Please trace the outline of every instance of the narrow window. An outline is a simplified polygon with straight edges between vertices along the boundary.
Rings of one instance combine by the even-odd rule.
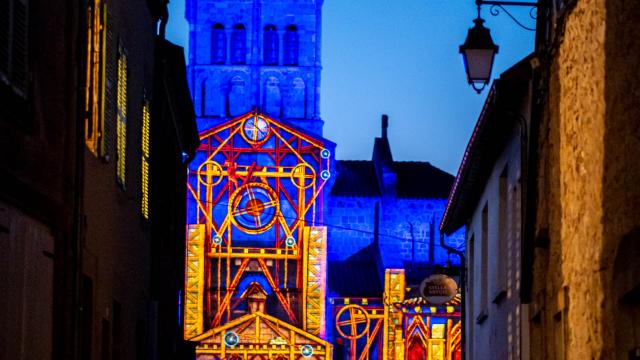
[[[298,65],[299,51],[299,36],[297,27],[294,25],[288,25],[286,29],[283,40],[283,45],[284,49],[283,60],[284,65]]]
[[[106,4],[102,4],[100,0],[95,0],[89,3],[87,14],[87,32],[85,88],[85,143],[88,149],[96,156],[104,156],[103,140],[104,124],[104,103],[105,85],[103,80],[105,68],[104,66],[106,58]]]
[[[149,102],[145,101],[143,105],[142,130],[141,148],[142,152],[142,167],[141,182],[142,180],[141,189],[142,194],[141,205],[141,212],[144,218],[148,220],[149,218],[149,180],[150,158],[150,119]]]
[[[481,259],[480,275],[481,279],[480,288],[480,311],[486,313],[487,309],[488,287],[488,218],[488,204],[485,205],[482,211],[481,228],[482,233],[481,236]]]
[[[227,49],[226,40],[226,35],[225,30],[223,24],[218,23],[213,26],[212,30],[211,41],[211,60],[213,64],[224,64],[226,59],[226,47]]]
[[[498,209],[499,213],[498,222],[498,233],[497,242],[492,250],[492,254],[495,259],[495,265],[492,271],[492,301],[498,303],[505,294],[506,283],[507,265],[506,259],[512,255],[507,248],[507,244],[509,240],[509,234],[508,225],[511,218],[509,210],[507,174],[508,174],[508,168],[506,164],[499,178],[498,189],[499,194],[498,203]]]
[[[231,35],[231,60],[232,64],[246,64],[246,48],[247,50],[246,41],[246,30],[244,24],[236,24],[233,28]]]
[[[117,163],[116,165],[117,179],[120,185],[124,188],[126,184],[126,165],[127,119],[127,56],[124,50],[120,48],[118,63],[118,78],[117,111],[117,124],[116,128],[117,136]]]
[[[278,65],[278,57],[279,47],[277,30],[274,25],[268,25],[264,28],[263,47],[263,61],[264,65]]]

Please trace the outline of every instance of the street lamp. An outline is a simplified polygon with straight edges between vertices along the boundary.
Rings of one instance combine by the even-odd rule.
[[[459,47],[459,52],[462,54],[468,82],[478,94],[489,84],[495,55],[498,51],[499,47],[494,43],[491,37],[489,29],[483,25],[484,21],[480,16],[481,5],[491,5],[491,13],[494,17],[499,13],[499,9],[503,11],[517,24],[524,29],[534,31],[536,29],[525,26],[512,15],[504,6],[524,6],[531,7],[530,17],[534,19],[536,18],[533,12],[537,9],[539,3],[535,2],[505,1],[495,0],[475,0],[478,11],[478,17],[472,21],[476,25],[469,29],[465,43]]]
[[[468,82],[476,92],[480,93],[490,81],[492,68],[495,55],[499,48],[492,40],[489,29],[483,26],[484,21],[481,17],[478,10],[478,17],[474,20],[475,26],[469,29],[465,42],[461,45],[459,50],[463,57],[464,64]]]

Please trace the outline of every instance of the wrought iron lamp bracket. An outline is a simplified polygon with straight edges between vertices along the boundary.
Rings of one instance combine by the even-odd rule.
[[[489,11],[492,16],[496,16],[500,14],[500,11],[502,11],[510,17],[517,25],[526,30],[531,31],[535,31],[535,27],[529,27],[525,25],[514,16],[506,7],[513,6],[530,7],[529,15],[531,19],[536,20],[537,18],[537,12],[539,5],[537,2],[527,2],[511,1],[489,0],[476,0],[476,4],[478,7],[478,17],[480,17],[480,7],[483,5],[489,5],[490,7]]]

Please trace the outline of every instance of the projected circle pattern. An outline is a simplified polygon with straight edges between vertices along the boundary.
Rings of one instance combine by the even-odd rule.
[[[340,310],[336,316],[336,328],[338,332],[342,337],[353,340],[361,337],[368,333],[370,323],[368,314],[365,309],[358,305],[347,305]]]
[[[243,122],[242,128],[242,137],[250,143],[260,144],[266,141],[268,135],[270,130],[269,125],[264,119],[258,116],[253,116]]]
[[[267,185],[260,183],[249,183],[238,188],[231,197],[229,212],[233,223],[240,229],[248,233],[257,234],[267,231],[276,221],[279,208],[279,204],[276,193]]]

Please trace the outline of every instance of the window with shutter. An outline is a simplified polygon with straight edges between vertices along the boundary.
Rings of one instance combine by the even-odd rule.
[[[89,3],[87,10],[86,58],[85,91],[85,144],[92,153],[97,156],[105,156],[104,141],[104,114],[105,80],[104,82],[105,69],[106,49],[105,49],[107,20],[106,16],[107,12],[106,5],[99,0],[94,0]]]
[[[144,218],[148,220],[149,218],[149,187],[150,155],[150,117],[149,102],[145,100],[143,104],[142,129],[141,144],[142,156],[141,191],[141,212]]]
[[[108,28],[106,34],[106,50],[105,73],[105,89],[104,112],[104,130],[102,138],[102,145],[104,159],[108,161],[114,153],[115,149],[114,141],[116,132],[117,110],[117,87],[118,67],[117,63],[118,57],[118,43],[117,36]],[[108,16],[108,22],[110,22],[110,16]]]
[[[118,59],[118,75],[117,98],[117,118],[116,125],[117,139],[116,144],[117,150],[116,169],[118,182],[124,189],[126,184],[126,156],[127,134],[127,79],[127,56],[123,48],[120,47]]]
[[[28,4],[27,0],[2,0],[0,3],[0,80],[11,86],[16,93],[22,97],[26,97],[28,81],[27,57],[28,41]]]

